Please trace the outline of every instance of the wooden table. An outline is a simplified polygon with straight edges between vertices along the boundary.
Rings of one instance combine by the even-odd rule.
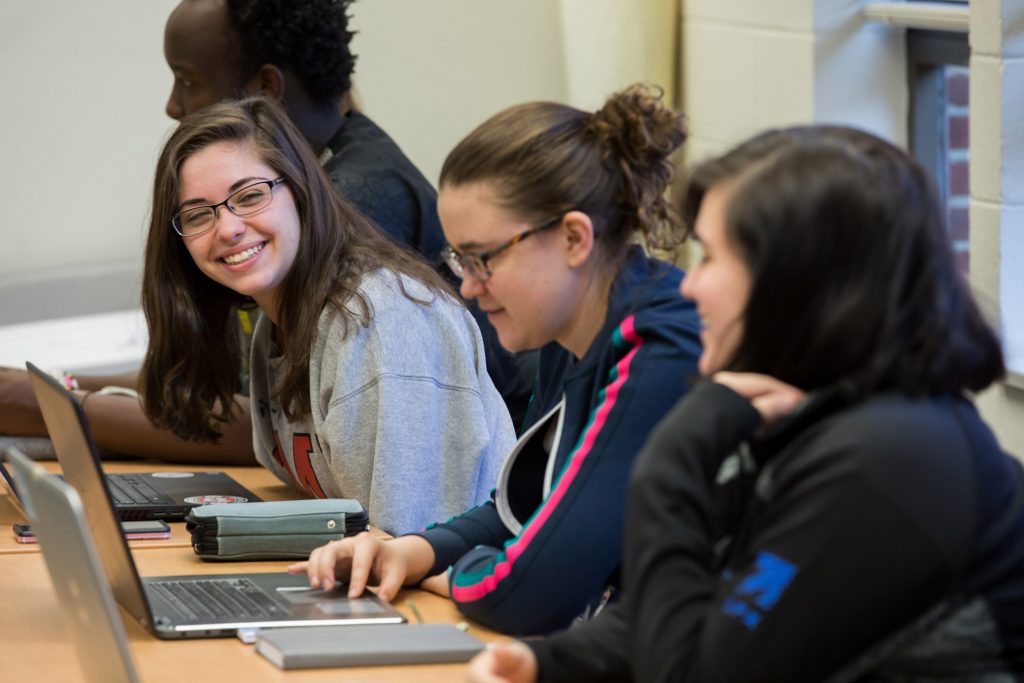
[[[0,603],[0,678],[6,683],[46,681],[73,683],[83,680],[63,622],[41,554],[35,545],[17,544],[13,539],[9,524],[23,520],[5,496],[0,496]],[[425,683],[463,680],[466,665],[432,665],[281,671],[235,638],[162,641],[155,638],[122,611],[136,667],[143,683],[219,681],[384,681]],[[271,571],[283,571],[288,562],[250,562],[212,563],[200,561],[192,551],[183,524],[172,524],[172,537],[168,540],[131,542],[133,556],[141,576]],[[412,624],[418,620],[408,603],[412,600],[426,623],[457,623],[464,620],[450,601],[421,590],[404,590],[394,602]],[[223,468],[222,469],[265,500],[294,497],[295,493],[261,468]],[[121,462],[107,465],[109,471],[195,470],[195,467],[148,463]],[[469,632],[486,642],[497,638],[497,634],[471,624]]]

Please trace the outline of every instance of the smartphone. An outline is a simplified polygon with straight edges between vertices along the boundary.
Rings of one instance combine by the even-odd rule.
[[[124,521],[120,524],[127,540],[167,539],[170,535],[170,527],[164,522],[160,520],[147,520],[143,521]],[[14,524],[13,527],[16,540],[20,543],[36,543],[36,539],[29,524]]]

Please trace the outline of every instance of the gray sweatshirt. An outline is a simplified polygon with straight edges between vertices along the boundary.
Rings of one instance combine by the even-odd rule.
[[[402,294],[395,276],[385,269],[364,276],[359,289],[371,304],[373,317],[367,328],[351,323],[346,337],[340,311],[330,303],[322,312],[310,360],[311,413],[288,420],[272,394],[285,374],[282,360],[272,338],[272,323],[264,316],[257,325],[252,342],[251,387],[255,453],[259,462],[283,481],[298,487],[310,496],[355,498],[367,509],[371,523],[392,535],[415,531],[432,522],[442,521],[488,499],[504,458],[515,442],[514,430],[503,402],[486,371],[482,340],[476,324],[464,306],[445,295],[433,293],[420,282],[403,276],[406,292],[431,304],[421,305]]]

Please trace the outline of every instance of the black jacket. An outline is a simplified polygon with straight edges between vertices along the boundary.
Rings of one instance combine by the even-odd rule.
[[[760,417],[748,402],[723,386],[707,382],[694,389],[659,426],[637,463],[631,483],[626,546],[626,594],[623,602],[559,639],[534,645],[546,680],[579,680],[708,681],[997,680],[995,674],[1024,670],[1024,492],[1020,463],[1002,452],[971,404],[964,399],[935,397],[916,399],[892,392],[851,405],[835,393],[813,397],[769,433],[755,437]]]

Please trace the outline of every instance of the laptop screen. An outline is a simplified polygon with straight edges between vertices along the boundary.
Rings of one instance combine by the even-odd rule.
[[[86,419],[76,396],[51,377],[32,364],[26,363],[31,383],[66,481],[76,489],[82,501],[90,529],[117,602],[143,624],[149,626],[151,620],[148,604],[143,596],[140,582],[103,477],[98,451],[91,436]]]

